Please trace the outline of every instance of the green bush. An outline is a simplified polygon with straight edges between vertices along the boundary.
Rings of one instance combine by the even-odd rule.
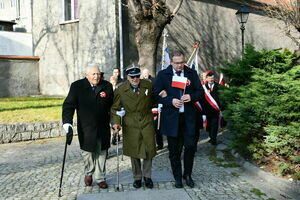
[[[300,106],[300,67],[295,64],[299,57],[287,50],[280,50],[282,49],[256,51],[253,47],[248,45],[245,50],[244,57],[231,63],[227,63],[221,70],[228,79],[230,87],[222,89],[220,96],[223,101],[225,109],[223,115],[229,122],[228,129],[235,133],[232,145],[237,148],[242,152],[250,154],[254,159],[261,159],[271,155],[275,156],[279,156],[288,162],[293,162],[293,158],[300,155],[300,114],[299,110]]]

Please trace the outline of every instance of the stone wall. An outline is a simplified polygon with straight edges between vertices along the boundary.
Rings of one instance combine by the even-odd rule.
[[[50,138],[62,136],[65,136],[66,134],[62,128],[62,124],[61,121],[50,121],[52,122],[30,123],[8,124],[0,124],[0,144],[3,143],[7,143],[24,141],[40,139]],[[74,127],[74,135],[78,135],[77,134],[76,122],[73,127]]]
[[[5,97],[26,96],[35,95],[39,94],[39,65],[37,57],[31,57],[9,56],[0,56],[0,97]]]
[[[45,95],[66,95],[72,82],[76,80],[84,77],[85,69],[88,63],[99,63],[105,73],[107,79],[112,72],[112,68],[116,66],[117,60],[117,46],[115,4],[114,0],[99,0],[95,1],[79,1],[79,20],[67,21],[62,21],[61,16],[63,11],[62,6],[58,1],[33,1],[33,50],[35,55],[40,57],[40,85],[41,93]]]

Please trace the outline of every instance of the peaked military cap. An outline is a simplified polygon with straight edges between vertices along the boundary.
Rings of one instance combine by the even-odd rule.
[[[137,76],[141,75],[141,72],[140,68],[134,65],[131,66],[126,69],[126,74],[129,76]]]

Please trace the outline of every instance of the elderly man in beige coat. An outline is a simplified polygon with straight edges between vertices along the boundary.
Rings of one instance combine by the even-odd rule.
[[[116,113],[124,107],[126,114],[122,119],[123,137],[123,147],[124,155],[131,157],[132,170],[134,179],[133,187],[140,188],[142,185],[142,177],[144,177],[145,186],[148,188],[153,188],[153,183],[151,178],[152,158],[156,155],[155,138],[155,132],[153,124],[153,118],[151,110],[153,103],[153,98],[152,93],[153,89],[152,84],[148,81],[140,79],[140,68],[133,66],[126,70],[128,80],[117,88],[114,93],[114,101],[111,110],[112,119],[111,120],[114,129],[121,129],[121,118]]]

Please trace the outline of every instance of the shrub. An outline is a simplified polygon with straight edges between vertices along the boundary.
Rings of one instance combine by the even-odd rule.
[[[233,61],[233,63],[226,63],[224,68],[220,69],[229,80],[229,87],[222,90],[220,95],[225,107],[223,114],[226,119],[231,122],[228,127],[234,134],[232,146],[237,148],[242,152],[250,154],[255,159],[261,159],[270,156],[283,158],[281,160],[292,163],[294,158],[300,155],[300,130],[300,114],[299,110],[300,106],[300,66],[294,65],[299,57],[287,50],[280,50],[282,49],[256,51],[254,47],[247,45],[243,59]],[[288,172],[284,166],[281,166],[282,174]]]

